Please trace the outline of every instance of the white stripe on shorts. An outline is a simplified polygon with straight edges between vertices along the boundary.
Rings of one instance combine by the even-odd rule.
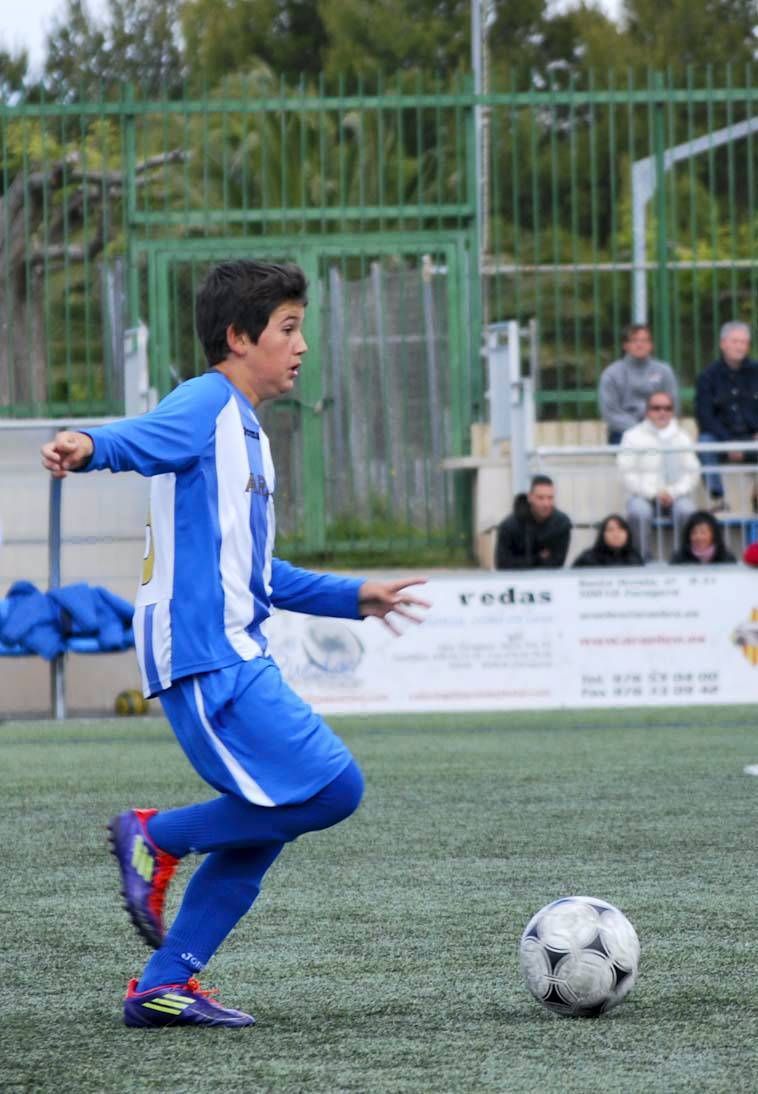
[[[206,715],[202,694],[197,677],[193,677],[193,692],[199,719],[214,749],[224,764],[237,785],[241,794],[251,803],[262,806],[273,807],[276,803],[266,795],[262,789],[246,771],[215,733]]]

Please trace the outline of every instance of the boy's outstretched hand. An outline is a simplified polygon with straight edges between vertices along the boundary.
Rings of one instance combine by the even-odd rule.
[[[42,463],[45,468],[50,471],[54,478],[64,478],[69,471],[78,469],[91,457],[93,450],[93,443],[88,434],[72,431],[62,431],[57,433],[54,439],[43,445],[41,449]]]
[[[415,623],[423,622],[423,617],[414,612],[413,608],[430,609],[431,603],[405,591],[411,586],[425,583],[426,579],[420,578],[385,581],[366,580],[359,590],[359,609],[362,616],[374,616],[380,618],[393,634],[398,635],[402,633],[388,616],[393,612]]]

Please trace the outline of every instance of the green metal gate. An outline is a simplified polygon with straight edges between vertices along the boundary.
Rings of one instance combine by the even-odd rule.
[[[541,419],[597,417],[597,380],[604,366],[619,354],[621,328],[644,313],[653,324],[657,350],[676,370],[689,411],[694,380],[717,351],[720,324],[730,319],[758,321],[758,205],[758,93],[749,67],[702,71],[553,73],[546,88],[503,72],[487,95],[474,95],[467,81],[420,80],[414,92],[383,84],[325,95],[324,85],[288,89],[264,72],[233,76],[203,98],[141,99],[138,88],[104,88],[100,101],[0,103],[0,417],[122,414],[120,333],[147,316],[140,257],[148,240],[176,241],[243,238],[254,248],[278,247],[290,238],[295,257],[315,234],[326,240],[371,232],[402,240],[406,232],[428,233],[430,253],[453,233],[470,233],[473,253],[472,318],[535,324],[539,339],[537,399]],[[472,417],[486,419],[479,343],[472,346]],[[170,280],[169,291],[178,293],[182,280]]]
[[[262,420],[271,441],[277,473],[277,515],[280,543],[300,554],[373,551],[392,557],[438,545],[446,550],[469,541],[467,501],[440,467],[443,457],[467,451],[472,401],[472,362],[477,360],[478,324],[473,322],[467,233],[405,233],[312,236],[150,242],[139,247],[147,253],[147,298],[151,381],[160,396],[206,367],[193,327],[194,293],[210,264],[240,256],[276,261],[295,261],[304,269],[310,286],[304,332],[309,348],[294,394],[261,407]]]

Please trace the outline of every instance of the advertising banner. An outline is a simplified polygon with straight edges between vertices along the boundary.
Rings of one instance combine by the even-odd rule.
[[[379,620],[336,620],[277,611],[268,624],[272,651],[289,683],[318,710],[325,713],[349,713],[600,707],[754,702],[758,696],[758,573],[740,566],[697,567],[539,572],[456,573],[431,579],[420,593],[433,603],[422,625],[399,622],[403,635],[395,638]]]

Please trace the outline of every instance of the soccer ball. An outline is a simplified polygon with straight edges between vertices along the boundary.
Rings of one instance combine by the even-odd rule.
[[[549,1010],[565,1015],[590,1017],[598,1015],[620,1003],[632,988],[637,978],[640,948],[634,927],[618,908],[600,899],[584,896],[570,896],[553,901],[535,914],[526,926],[520,941],[520,965],[527,986],[532,995]]]
[[[149,709],[148,702],[139,690],[135,689],[129,689],[121,692],[117,695],[114,704],[114,709],[117,715],[141,715],[146,713]]]

